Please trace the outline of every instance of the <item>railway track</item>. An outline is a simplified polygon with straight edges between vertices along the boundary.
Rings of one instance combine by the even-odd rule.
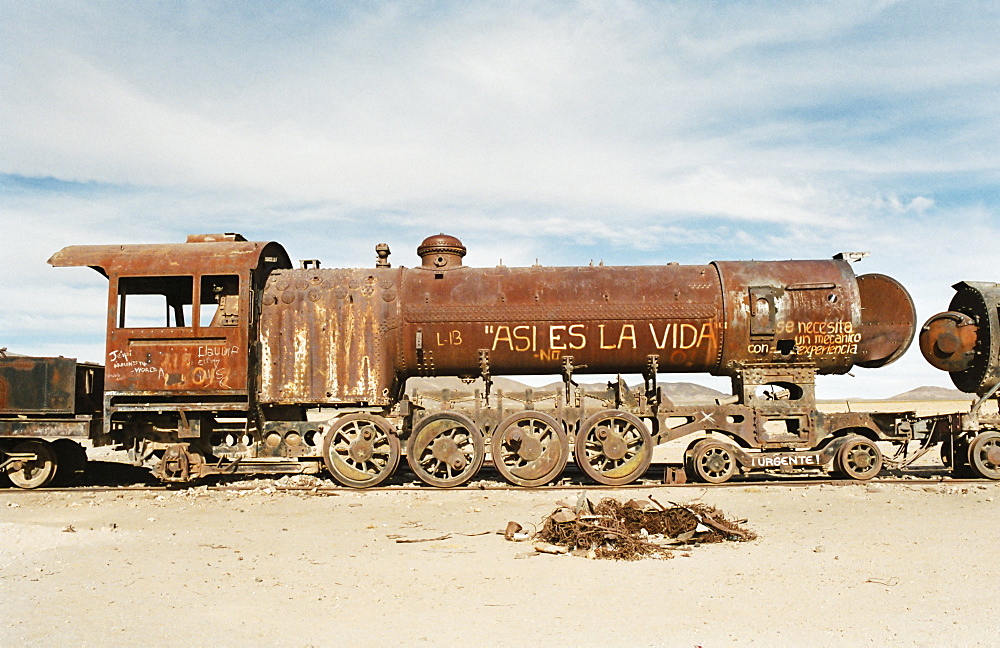
[[[747,478],[733,480],[720,484],[707,484],[699,482],[669,483],[653,479],[646,479],[626,485],[612,487],[587,482],[564,480],[559,483],[528,489],[501,481],[499,474],[494,476],[490,470],[484,470],[489,478],[449,489],[438,489],[416,481],[393,484],[360,490],[342,486],[326,480],[321,484],[281,484],[284,477],[276,479],[243,479],[205,484],[186,485],[181,487],[171,485],[126,483],[89,486],[70,486],[23,489],[8,487],[0,488],[0,495],[14,494],[25,495],[33,493],[176,492],[199,488],[212,492],[283,492],[309,494],[318,496],[370,492],[435,492],[439,490],[458,491],[570,491],[577,492],[646,490],[656,488],[700,489],[704,490],[773,487],[902,485],[921,486],[939,484],[956,485],[987,485],[997,483],[987,479],[953,478],[944,468],[915,471],[880,477],[865,481],[827,478],[821,475],[788,477],[755,474]],[[583,474],[575,474],[574,478],[579,479]]]

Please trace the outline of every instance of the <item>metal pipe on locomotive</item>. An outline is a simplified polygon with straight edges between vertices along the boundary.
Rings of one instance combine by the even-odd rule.
[[[444,487],[467,483],[490,454],[498,471],[515,485],[536,486],[558,479],[570,457],[592,480],[609,485],[629,484],[647,471],[655,445],[690,437],[685,464],[690,476],[707,482],[724,482],[740,470],[826,466],[859,480],[875,476],[883,464],[877,441],[906,442],[911,429],[900,417],[861,413],[821,414],[815,407],[815,376],[889,364],[905,351],[914,333],[914,309],[908,293],[894,280],[879,274],[855,276],[848,260],[717,262],[702,266],[465,267],[462,242],[445,234],[427,238],[418,249],[421,266],[392,268],[386,246],[378,246],[375,269],[324,269],[314,260],[295,270],[278,243],[248,242],[238,235],[202,235],[176,245],[70,246],[51,257],[52,266],[92,266],[109,279],[107,353],[102,428],[95,441],[128,447],[137,462],[158,454],[157,476],[164,481],[181,482],[213,474],[244,472],[318,472],[322,462],[337,481],[356,488],[381,484],[395,472],[404,451],[410,468],[423,482]],[[404,394],[407,379],[417,376],[456,376],[485,383],[472,408],[429,411]],[[657,376],[675,372],[701,372],[732,377],[734,396],[709,406],[677,406],[662,394]],[[564,386],[548,412],[529,402],[512,414],[490,389],[494,375],[549,374],[561,376]],[[646,381],[636,395],[616,383],[599,405],[576,387],[574,378],[584,373],[637,373]]]

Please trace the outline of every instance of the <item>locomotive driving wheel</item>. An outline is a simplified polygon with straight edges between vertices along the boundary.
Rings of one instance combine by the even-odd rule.
[[[523,411],[505,418],[497,427],[491,436],[491,450],[493,462],[497,470],[511,483],[527,487],[543,486],[559,477],[567,464],[569,455],[568,438],[561,424],[549,415],[535,411]]]
[[[879,473],[883,463],[882,454],[875,443],[863,437],[854,436],[849,438],[838,451],[834,460],[834,466],[835,470],[851,479],[860,480],[870,479]]]
[[[336,481],[348,487],[363,488],[376,486],[384,482],[395,472],[401,458],[401,446],[392,424],[380,415],[357,413],[342,417],[333,422],[325,436],[323,448],[323,457],[327,468]]]
[[[433,414],[421,420],[414,428],[407,446],[407,463],[419,479],[432,486],[444,488],[459,486],[471,480],[482,466],[485,456],[485,446],[483,434],[475,423],[467,417],[456,412],[449,411]]]
[[[32,489],[46,486],[53,480],[57,469],[57,460],[56,455],[50,444],[43,440],[27,440],[19,443],[13,447],[11,454],[27,454],[34,455],[34,459],[15,459],[4,468],[7,476],[15,486],[25,489]]]
[[[1000,433],[993,431],[987,431],[979,434],[973,439],[969,446],[969,458],[971,466],[976,475],[989,479],[996,480],[1000,479]]]
[[[576,437],[574,447],[574,458],[576,463],[587,476],[601,484],[612,486],[628,484],[641,476],[647,469],[652,459],[652,438],[644,423],[637,417],[621,410],[605,410],[594,415],[584,421]]]
[[[730,446],[722,442],[710,439],[706,439],[695,444],[691,452],[689,465],[694,475],[699,481],[717,484],[726,482],[735,474],[737,467],[737,461]]]

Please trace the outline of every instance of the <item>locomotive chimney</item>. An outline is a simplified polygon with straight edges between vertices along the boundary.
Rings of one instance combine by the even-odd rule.
[[[459,239],[442,233],[426,238],[416,250],[422,261],[421,267],[428,269],[441,270],[463,267],[462,259],[466,254],[466,248]]]

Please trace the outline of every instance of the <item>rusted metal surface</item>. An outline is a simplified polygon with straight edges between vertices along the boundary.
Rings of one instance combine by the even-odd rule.
[[[55,438],[66,437],[89,438],[100,433],[100,419],[88,417],[81,417],[69,419],[34,418],[12,419],[0,419],[0,437],[22,437]]]
[[[64,358],[15,356],[17,357],[0,357],[0,415],[63,415],[92,414],[100,412],[103,386],[103,368],[97,365],[82,363],[70,358]]]
[[[1000,284],[983,282],[959,282],[952,287],[957,291],[951,301],[948,311],[931,317],[921,329],[920,346],[922,354],[931,365],[949,372],[954,383],[958,389],[970,393],[985,394],[1000,383],[1000,304]]]
[[[328,470],[339,483],[356,488],[366,488],[379,485],[392,476],[400,461],[401,447],[396,431],[391,422],[382,417],[364,413],[356,413],[339,418],[325,433],[323,457]]]
[[[978,475],[986,478],[996,480],[1000,479],[1000,433],[992,430],[979,433],[973,438],[969,445],[969,463],[974,472]]]
[[[396,401],[401,386],[394,368],[397,355],[399,287],[402,270],[383,267],[371,270],[349,269],[300,269],[275,271],[268,280],[263,294],[260,332],[261,350],[261,379],[260,402],[267,404],[313,404],[366,403],[372,405],[389,405]]]
[[[997,398],[1000,391],[1000,284],[984,282],[960,282],[953,286],[956,292],[950,303],[948,311],[932,316],[923,326],[920,333],[920,346],[922,354],[931,365],[949,373],[954,384],[961,390],[979,396],[967,412],[942,425],[938,435],[942,441],[942,461],[959,476],[974,475],[995,480],[1000,479],[1000,415],[983,410],[983,406],[989,401]]]
[[[612,486],[630,483],[642,475],[648,468],[652,459],[653,442],[645,423],[633,414],[618,410],[605,410],[595,414],[584,422],[576,436],[574,448],[575,463],[587,476],[599,483]]]
[[[688,478],[703,483],[721,484],[727,482],[741,470],[745,472],[767,470],[790,472],[795,469],[806,468],[819,469],[832,463],[835,470],[853,479],[864,480],[877,476],[882,464],[882,458],[876,445],[864,437],[852,435],[835,439],[820,449],[794,452],[769,452],[753,451],[741,448],[721,438],[707,438],[692,445],[686,453],[685,473]]]
[[[911,297],[903,286],[895,280],[882,274],[867,274],[857,277],[861,320],[858,329],[861,339],[855,363],[862,367],[877,368],[897,360],[908,348],[915,334],[916,313]]]
[[[813,366],[820,373],[844,373],[859,361],[885,364],[899,356],[908,345],[914,328],[911,299],[896,282],[870,280],[865,295],[875,304],[888,293],[892,298],[885,322],[872,305],[868,318],[857,281],[846,260],[767,262],[716,262],[707,266],[508,268],[476,269],[464,267],[404,270],[399,298],[403,321],[401,329],[405,362],[397,369],[407,375],[439,375],[480,376],[486,369],[493,374],[559,374],[567,355],[580,373],[646,373],[653,355],[659,372],[702,372],[733,376],[744,367],[760,364]]]
[[[421,267],[428,269],[442,270],[455,268],[463,266],[463,259],[467,252],[466,248],[458,238],[443,233],[428,237],[418,246],[417,253],[421,260]]]
[[[461,264],[466,248],[456,238],[438,234],[423,241],[421,268],[354,270],[289,269],[272,272],[262,296],[262,403],[363,403],[388,406],[398,398],[401,380],[414,375],[454,375],[471,378],[494,375],[584,373],[703,372],[729,376],[757,364],[810,366],[820,373],[843,373],[859,361],[885,363],[906,348],[913,325],[909,297],[894,281],[871,279],[865,292],[875,303],[891,291],[894,298],[883,316],[863,306],[857,280],[846,261],[720,262],[704,266],[521,268],[470,268]]]
[[[63,358],[0,357],[0,414],[41,414],[46,413],[73,414],[75,407],[74,398],[75,390],[76,364],[75,360]]]
[[[721,276],[723,290],[726,297],[724,318],[727,328],[720,373],[732,375],[744,366],[758,364],[812,366],[820,373],[843,373],[852,367],[859,350],[860,303],[856,279],[848,262],[835,259],[811,261],[786,261],[714,262]]]
[[[978,339],[978,328],[972,318],[966,314],[949,311],[932,316],[922,327],[919,339],[921,352],[931,365],[941,370],[951,372],[962,372],[969,368],[975,359],[975,350]]]
[[[67,267],[88,266],[109,277],[116,274],[124,276],[133,274],[147,276],[159,275],[168,276],[193,274],[209,274],[221,269],[257,267],[265,247],[277,244],[258,242],[248,242],[238,234],[225,235],[193,235],[188,237],[188,242],[181,244],[148,244],[68,246],[54,254],[47,262],[54,267]],[[290,264],[284,251],[273,248],[267,252],[276,259],[270,263],[281,265],[283,255],[285,267]]]
[[[255,331],[260,287],[272,269],[291,267],[285,250],[276,243],[248,242],[239,235],[196,235],[183,244],[71,246],[57,252],[48,262],[54,266],[90,266],[109,278],[106,388],[111,393],[246,394],[250,380],[250,342]]]
[[[448,488],[465,484],[477,474],[485,458],[485,443],[481,430],[473,421],[463,414],[456,412],[440,412],[422,419],[415,427],[407,445],[407,460],[411,469],[419,479],[432,486]]]
[[[441,270],[414,269],[404,272],[400,293],[404,363],[400,368],[408,375],[441,375],[480,376],[485,368],[493,374],[560,374],[566,356],[581,373],[617,372],[640,373],[647,371],[649,354],[661,355],[661,371],[713,371],[718,364],[723,312],[717,272],[710,266],[663,266],[657,267],[486,268],[478,269],[463,267]]]
[[[617,394],[613,405],[661,419],[657,443],[702,431],[725,433],[759,449],[810,448],[841,429],[867,429],[876,439],[886,436],[869,417],[855,416],[842,420],[815,411],[815,375],[846,372],[856,364],[875,367],[894,361],[909,346],[914,328],[913,301],[897,282],[881,275],[855,276],[848,261],[715,262],[704,266],[472,268],[462,265],[466,250],[458,239],[442,234],[426,238],[418,249],[421,267],[390,269],[387,249],[380,249],[374,270],[301,268],[273,272],[262,295],[260,403],[277,407],[293,405],[388,407],[397,402],[406,379],[413,376],[453,376],[490,381],[493,375],[554,374],[569,382],[575,373],[642,373],[649,383],[645,394]],[[589,424],[583,419],[601,410],[565,407],[559,402],[554,421],[576,432],[577,463],[596,481],[621,485],[639,477],[649,464],[653,442],[645,423],[630,423],[627,436],[613,425]],[[509,480],[528,486],[554,480],[570,442],[545,446],[535,436],[502,423],[507,414],[491,406],[488,397],[477,403],[471,423],[493,434],[494,463]],[[418,457],[414,470],[426,481],[443,485],[470,478],[465,467],[479,462],[476,451],[467,457],[457,449],[477,432],[459,435],[453,421],[443,419],[435,428],[421,428],[419,416],[410,422],[418,427],[416,452],[435,469],[426,471]],[[658,403],[654,376],[672,372],[703,372],[734,377],[734,404],[689,410]],[[668,429],[663,424],[667,416],[690,421]],[[532,421],[529,406],[521,419]]]

